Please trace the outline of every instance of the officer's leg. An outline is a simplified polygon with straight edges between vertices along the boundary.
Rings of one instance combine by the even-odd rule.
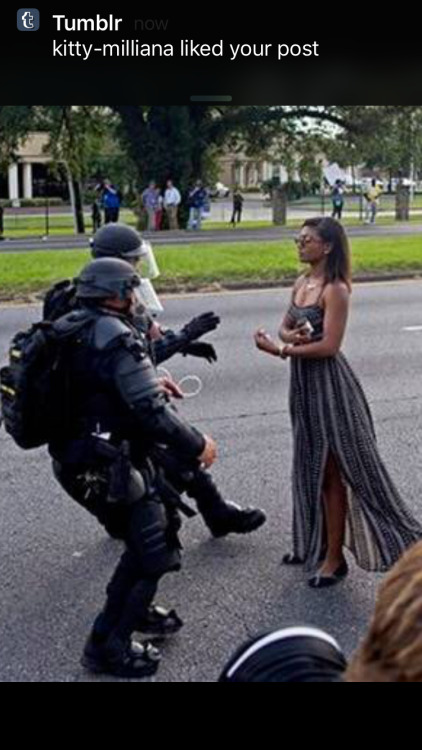
[[[160,578],[166,573],[180,568],[180,552],[177,536],[169,532],[166,510],[156,497],[149,497],[138,502],[133,506],[127,539],[128,550],[123,556],[107,590],[107,602],[102,612],[96,619],[93,630],[84,651],[83,664],[92,671],[109,673],[118,676],[135,677],[143,677],[156,671],[158,664],[156,651],[152,653],[138,644],[135,648],[131,642],[131,635],[147,623],[153,611],[152,604]]]
[[[132,618],[133,611],[147,609],[154,597],[159,582],[154,578],[140,578],[139,559],[128,549],[122,557],[116,570],[107,588],[107,598],[103,611],[97,616],[91,633],[85,646],[82,661],[84,667],[95,673],[108,673],[116,676],[140,678],[154,674],[158,667],[159,655],[155,649],[131,641],[131,635],[134,629]]]
[[[257,529],[265,523],[266,519],[265,513],[257,508],[242,508],[235,504],[224,500],[210,474],[204,470],[199,468],[194,472],[186,484],[186,493],[195,500],[199,511],[214,537],[223,537],[230,533],[248,533]]]
[[[53,471],[56,479],[67,494],[92,515],[103,525],[110,536],[116,539],[125,539],[127,533],[129,514],[127,508],[120,505],[107,503],[108,483],[100,480],[89,482],[87,478],[87,473],[73,464],[65,465],[53,459]],[[93,478],[94,473],[90,473]]]
[[[233,503],[225,501],[219,491],[210,474],[195,464],[188,466],[184,460],[168,450],[163,450],[156,453],[156,460],[164,470],[167,479],[178,492],[185,492],[195,500],[199,512],[203,517],[206,524],[214,537],[221,537],[231,533],[248,533],[257,529],[265,523],[266,517],[262,509],[248,508],[243,509]]]

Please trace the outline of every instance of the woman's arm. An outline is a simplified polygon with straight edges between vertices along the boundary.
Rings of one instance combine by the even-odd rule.
[[[350,293],[347,287],[344,283],[328,284],[322,298],[325,310],[323,337],[321,341],[304,345],[293,346],[289,345],[284,347],[281,357],[287,357],[325,358],[335,356],[340,350],[346,329],[348,314]]]
[[[304,343],[310,338],[305,327],[301,327],[295,328],[295,321],[286,313],[279,329],[278,335],[281,341],[286,344],[299,344]]]

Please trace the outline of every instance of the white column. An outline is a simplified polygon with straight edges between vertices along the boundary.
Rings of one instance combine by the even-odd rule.
[[[239,168],[239,186],[242,188],[246,187],[245,186],[245,165],[243,164],[241,164]]]
[[[33,199],[32,170],[32,163],[24,163],[23,168],[23,181],[24,199]]]
[[[8,180],[9,200],[19,200],[19,190],[18,169],[18,165],[15,163],[9,165],[8,172]]]

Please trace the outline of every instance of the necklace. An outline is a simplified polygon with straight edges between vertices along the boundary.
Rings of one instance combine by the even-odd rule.
[[[306,288],[309,290],[315,289],[320,285],[319,282],[308,280],[306,284]]]

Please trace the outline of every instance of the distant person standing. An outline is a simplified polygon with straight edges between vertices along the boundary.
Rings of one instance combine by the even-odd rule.
[[[4,235],[3,237],[4,231],[4,210],[2,206],[0,204],[0,241],[4,239]]]
[[[169,228],[171,230],[176,230],[179,228],[178,223],[178,208],[181,202],[181,195],[178,189],[173,184],[172,180],[168,180],[166,186],[164,197],[164,208],[167,215]]]
[[[194,188],[190,191],[188,200],[189,206],[189,218],[188,229],[194,230],[195,229],[201,230],[202,215],[208,200],[207,192],[203,186],[201,181],[197,181]]]
[[[365,194],[366,202],[366,223],[374,224],[378,208],[379,198],[383,191],[381,186],[376,184],[378,183],[374,177],[371,181],[371,186]]]
[[[164,198],[160,192],[158,198],[158,203],[157,208],[155,212],[155,230],[159,232],[162,228],[162,224],[164,211]]]
[[[95,199],[92,204],[92,214],[93,234],[101,227],[102,223],[102,219],[100,207],[100,203],[99,199]]]
[[[101,193],[105,216],[105,224],[110,223],[117,223],[119,220],[119,215],[121,200],[120,191],[108,180],[104,180]]]
[[[237,185],[233,193],[233,211],[231,221],[230,223],[235,227],[236,223],[240,223],[241,219],[242,212],[244,199],[240,191],[240,189]]]
[[[156,231],[157,225],[157,220],[156,215],[160,209],[160,191],[155,182],[151,181],[147,189],[142,194],[142,201],[148,217],[148,225],[147,227],[148,231]]]
[[[340,221],[342,217],[342,212],[344,205],[344,191],[343,186],[341,180],[337,179],[333,188],[332,193],[332,205],[333,207],[332,218],[336,218]]]

